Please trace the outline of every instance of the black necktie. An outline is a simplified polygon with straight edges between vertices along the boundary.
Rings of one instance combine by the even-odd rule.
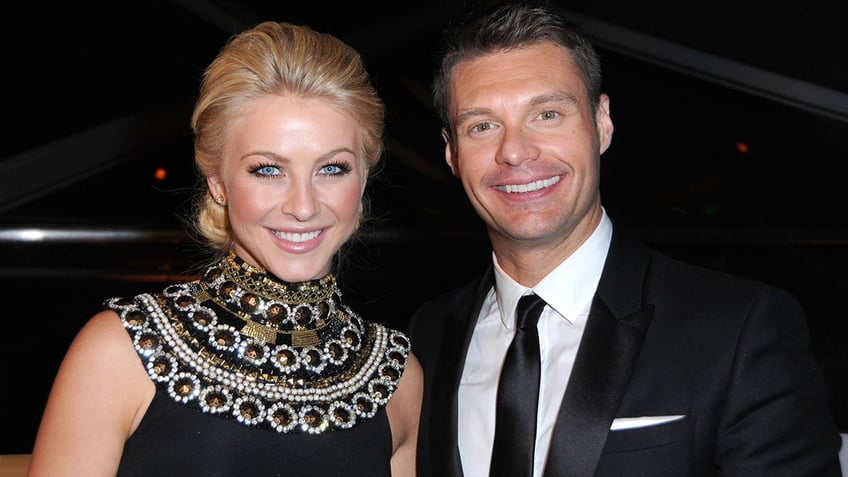
[[[535,294],[522,296],[518,303],[516,314],[516,333],[506,355],[498,386],[497,395],[495,436],[489,477],[509,477],[532,476],[536,429],[536,421],[540,375],[540,356],[537,323],[545,302]]]

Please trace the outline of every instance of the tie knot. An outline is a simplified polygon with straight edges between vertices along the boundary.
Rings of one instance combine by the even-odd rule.
[[[541,312],[546,304],[547,303],[536,294],[521,296],[517,305],[516,315],[517,327],[523,329],[536,326],[540,316]]]

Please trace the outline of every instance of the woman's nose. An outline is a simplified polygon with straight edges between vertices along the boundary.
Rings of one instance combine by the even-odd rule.
[[[284,214],[291,215],[299,221],[306,221],[318,214],[320,210],[320,206],[314,186],[310,180],[303,180],[299,181],[295,181],[289,184],[289,189],[286,197],[282,204],[282,210]]]

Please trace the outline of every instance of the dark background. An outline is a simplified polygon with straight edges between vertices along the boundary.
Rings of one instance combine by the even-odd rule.
[[[263,19],[304,23],[342,38],[360,50],[389,109],[386,159],[381,176],[369,186],[375,217],[354,244],[340,273],[346,297],[364,317],[403,329],[415,305],[471,276],[491,258],[483,228],[443,161],[443,146],[428,90],[444,27],[481,2],[352,2],[344,6],[313,2],[153,0],[130,2],[80,2],[47,6],[33,1],[8,17],[2,33],[5,118],[0,153],[0,294],[2,300],[0,362],[4,382],[0,400],[0,453],[29,453],[52,378],[73,335],[107,297],[159,290],[166,282],[190,278],[207,255],[184,234],[183,221],[195,182],[189,117],[202,71],[230,35]],[[828,383],[832,406],[842,433],[848,431],[845,295],[848,290],[848,221],[846,217],[848,165],[848,43],[840,32],[848,18],[848,5],[813,1],[785,10],[736,3],[732,6],[652,6],[643,2],[607,7],[601,2],[573,1],[560,4],[595,37],[602,56],[615,129],[613,145],[603,157],[602,194],[607,211],[617,223],[631,228],[650,244],[682,259],[766,281],[793,291],[806,307],[815,352]],[[154,177],[158,167],[168,171],[163,181]]]

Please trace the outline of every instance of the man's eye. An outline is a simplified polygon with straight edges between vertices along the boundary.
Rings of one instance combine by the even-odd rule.
[[[559,115],[559,113],[555,111],[549,110],[545,111],[540,114],[540,118],[544,120],[548,120],[557,118]]]
[[[472,131],[476,132],[480,132],[490,130],[492,127],[491,123],[485,122],[477,124],[476,125],[472,127]]]

